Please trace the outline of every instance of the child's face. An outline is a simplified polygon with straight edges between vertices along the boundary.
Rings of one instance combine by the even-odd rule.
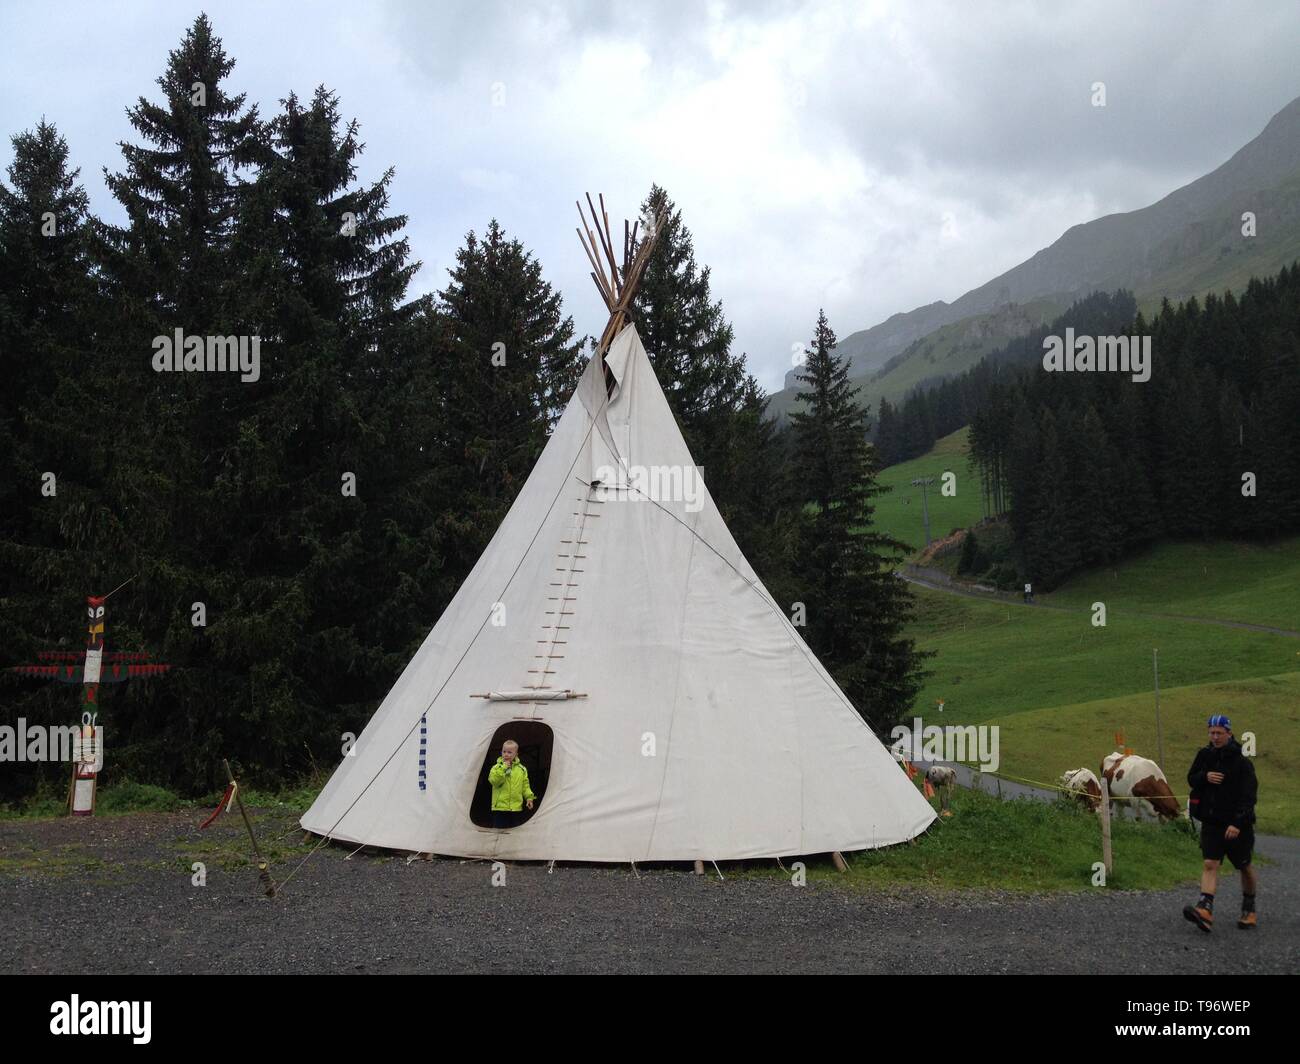
[[[507,744],[503,746],[501,754],[503,760],[510,763],[516,756],[516,749],[513,745]]]

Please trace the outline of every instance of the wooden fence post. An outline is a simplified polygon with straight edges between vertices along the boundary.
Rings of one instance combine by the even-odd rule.
[[[1101,802],[1100,809],[1102,848],[1102,859],[1107,878],[1111,874],[1113,865],[1112,856],[1111,833],[1110,797],[1108,780],[1104,777],[1100,780],[1101,790]]]

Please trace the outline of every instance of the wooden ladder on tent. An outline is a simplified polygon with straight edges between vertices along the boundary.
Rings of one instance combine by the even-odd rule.
[[[543,637],[536,641],[537,651],[533,656],[535,664],[528,671],[530,681],[524,684],[525,689],[546,690],[551,688],[551,679],[557,674],[556,662],[563,660],[577,600],[578,578],[586,572],[587,550],[592,523],[601,516],[598,508],[604,505],[604,501],[593,498],[594,487],[589,486],[585,494],[572,500],[579,508],[571,513],[575,519],[562,538],[556,555],[542,627]],[[532,702],[532,718],[537,719],[537,710],[547,703]]]

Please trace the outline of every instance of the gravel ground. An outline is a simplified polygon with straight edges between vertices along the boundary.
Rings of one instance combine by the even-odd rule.
[[[1260,850],[1274,862],[1262,866],[1261,927],[1253,934],[1234,928],[1239,887],[1235,876],[1221,892],[1219,929],[1205,936],[1180,916],[1195,891],[1064,894],[1030,897],[998,892],[867,891],[823,883],[796,889],[783,878],[753,875],[693,876],[683,869],[583,866],[508,865],[505,886],[493,887],[491,865],[445,858],[407,864],[403,856],[358,854],[336,847],[322,847],[273,902],[260,895],[254,870],[233,864],[244,843],[238,817],[227,817],[200,835],[195,813],[0,822],[0,969],[7,973],[388,972],[682,972],[1209,973],[1300,972],[1300,839],[1261,839]],[[291,831],[273,873],[281,881],[301,858],[292,817],[269,815],[258,826],[264,840]],[[207,886],[191,885],[190,861],[208,862]]]

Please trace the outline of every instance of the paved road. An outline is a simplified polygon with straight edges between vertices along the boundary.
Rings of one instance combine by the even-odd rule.
[[[626,867],[509,865],[504,886],[493,887],[491,865],[447,859],[413,863],[323,848],[274,902],[259,896],[251,869],[210,866],[205,887],[193,886],[189,866],[219,842],[237,846],[239,827],[232,817],[199,836],[192,813],[96,818],[92,828],[72,819],[0,822],[0,970],[16,973],[225,972],[733,972],[1162,973],[1297,972],[1300,947],[1300,843],[1271,839],[1260,847],[1276,862],[1262,869],[1260,930],[1240,933],[1230,924],[1206,936],[1180,917],[1193,888],[1156,892],[1093,892],[1027,897],[993,891],[934,893],[848,889],[829,876],[801,889],[783,878],[722,867],[726,879],[693,876],[684,868],[642,870],[639,878]],[[1221,891],[1222,916],[1231,918],[1237,899],[1235,878]],[[86,870],[59,864],[65,854],[75,854]]]

